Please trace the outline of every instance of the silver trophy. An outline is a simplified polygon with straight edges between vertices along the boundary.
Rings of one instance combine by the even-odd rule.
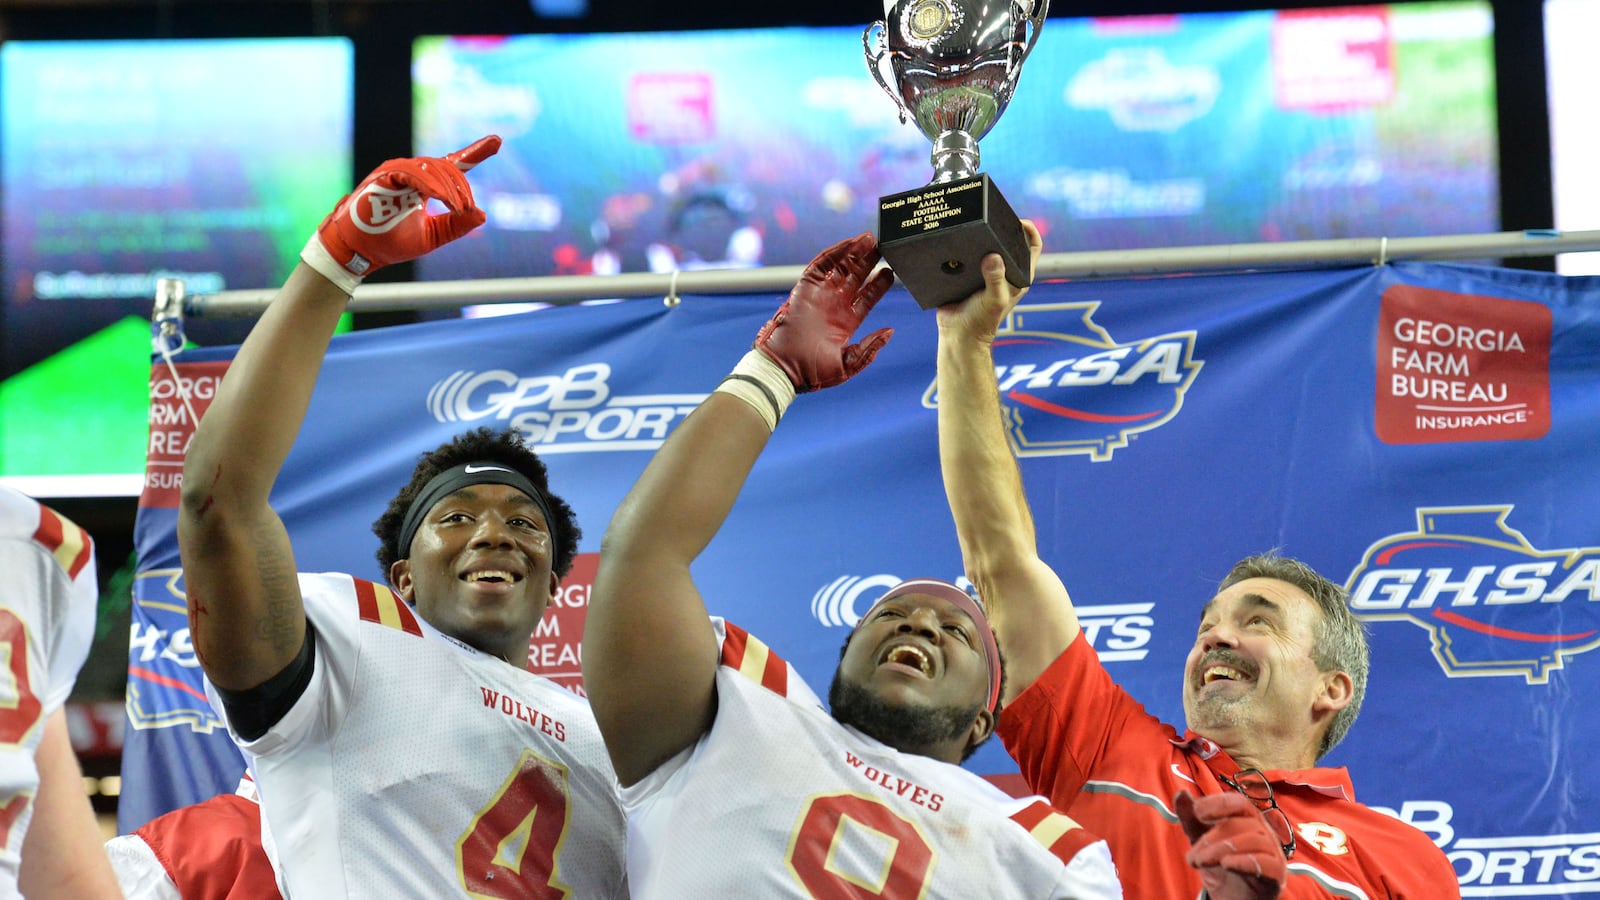
[[[920,306],[930,308],[961,300],[982,287],[981,259],[991,251],[1005,258],[1007,281],[1020,288],[1030,284],[1028,247],[1019,219],[986,174],[978,173],[978,142],[996,124],[1015,91],[1022,64],[1035,46],[1048,9],[1048,0],[885,0],[886,18],[867,26],[862,39],[869,71],[898,107],[902,124],[910,117],[932,144],[933,179],[924,187],[879,198],[879,250]]]

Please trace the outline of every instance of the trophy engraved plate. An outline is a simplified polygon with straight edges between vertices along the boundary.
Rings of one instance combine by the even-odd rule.
[[[933,178],[927,186],[880,197],[878,236],[880,252],[922,308],[932,308],[964,299],[983,286],[980,262],[988,253],[999,253],[1005,261],[1007,281],[1020,288],[1029,285],[1029,252],[1020,221],[989,176],[978,172],[978,142],[999,119],[1014,92],[1023,62],[1034,47],[1048,9],[1048,0],[885,0],[886,17],[863,32],[863,50],[872,76],[897,105],[902,123],[910,118],[932,143]]]

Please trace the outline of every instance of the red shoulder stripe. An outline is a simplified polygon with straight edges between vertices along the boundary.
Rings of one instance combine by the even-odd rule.
[[[776,693],[783,696],[787,696],[787,674],[788,668],[786,662],[775,653],[769,651],[761,680],[763,686]]]
[[[385,586],[361,579],[352,579],[357,597],[360,616],[362,620],[384,625],[420,637],[422,632],[414,614],[407,604]]]
[[[722,651],[722,664],[757,682],[767,689],[782,696],[787,696],[787,663],[763,643],[738,626],[724,622],[725,634]]]
[[[1058,812],[1043,801],[1035,801],[1012,815],[1012,819],[1029,831],[1031,836],[1064,863],[1070,862],[1081,849],[1101,839],[1096,835],[1079,826],[1068,817]]]
[[[354,579],[354,586],[358,602],[359,615],[362,621],[375,622],[380,621],[373,584],[359,579]]]
[[[49,550],[69,576],[75,579],[87,564],[92,554],[92,540],[84,530],[46,506],[40,505],[40,524],[32,539]]]
[[[737,626],[724,622],[725,635],[722,648],[721,665],[740,670],[742,663],[749,634]]]

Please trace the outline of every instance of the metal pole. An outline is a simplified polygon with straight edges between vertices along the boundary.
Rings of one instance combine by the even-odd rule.
[[[1041,258],[1035,276],[1044,279],[1089,279],[1186,273],[1387,264],[1398,261],[1439,261],[1531,257],[1600,250],[1600,231],[1525,231],[1409,238],[1384,237],[1045,254]],[[804,268],[796,266],[591,276],[557,276],[362,285],[356,291],[350,308],[359,312],[456,308],[464,305],[515,302],[575,303],[586,300],[707,294],[782,293],[789,291]],[[205,318],[258,315],[276,293],[276,288],[189,295],[184,302],[185,315]]]

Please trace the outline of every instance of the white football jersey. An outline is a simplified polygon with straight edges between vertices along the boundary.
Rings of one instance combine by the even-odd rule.
[[[239,742],[259,787],[267,846],[286,897],[443,898],[625,897],[624,824],[612,768],[587,702],[552,682],[467,646],[433,628],[387,587],[341,574],[300,575],[306,615],[318,634],[313,677],[294,707],[261,738]],[[208,682],[213,706],[226,713]]]
[[[629,819],[629,876],[635,897],[884,898],[974,900],[978,898],[1119,898],[1122,893],[1105,842],[1074,825],[1039,796],[1017,800],[960,766],[898,751],[834,720],[792,667],[738,627],[713,619],[721,645],[715,721],[700,741],[621,793]]]
[[[40,782],[34,755],[42,739],[44,721],[62,707],[70,693],[93,640],[98,592],[92,542],[84,531],[49,508],[9,488],[0,486],[0,658],[6,667],[0,671],[0,896],[18,896],[17,881],[21,847],[33,813],[33,800]]]

